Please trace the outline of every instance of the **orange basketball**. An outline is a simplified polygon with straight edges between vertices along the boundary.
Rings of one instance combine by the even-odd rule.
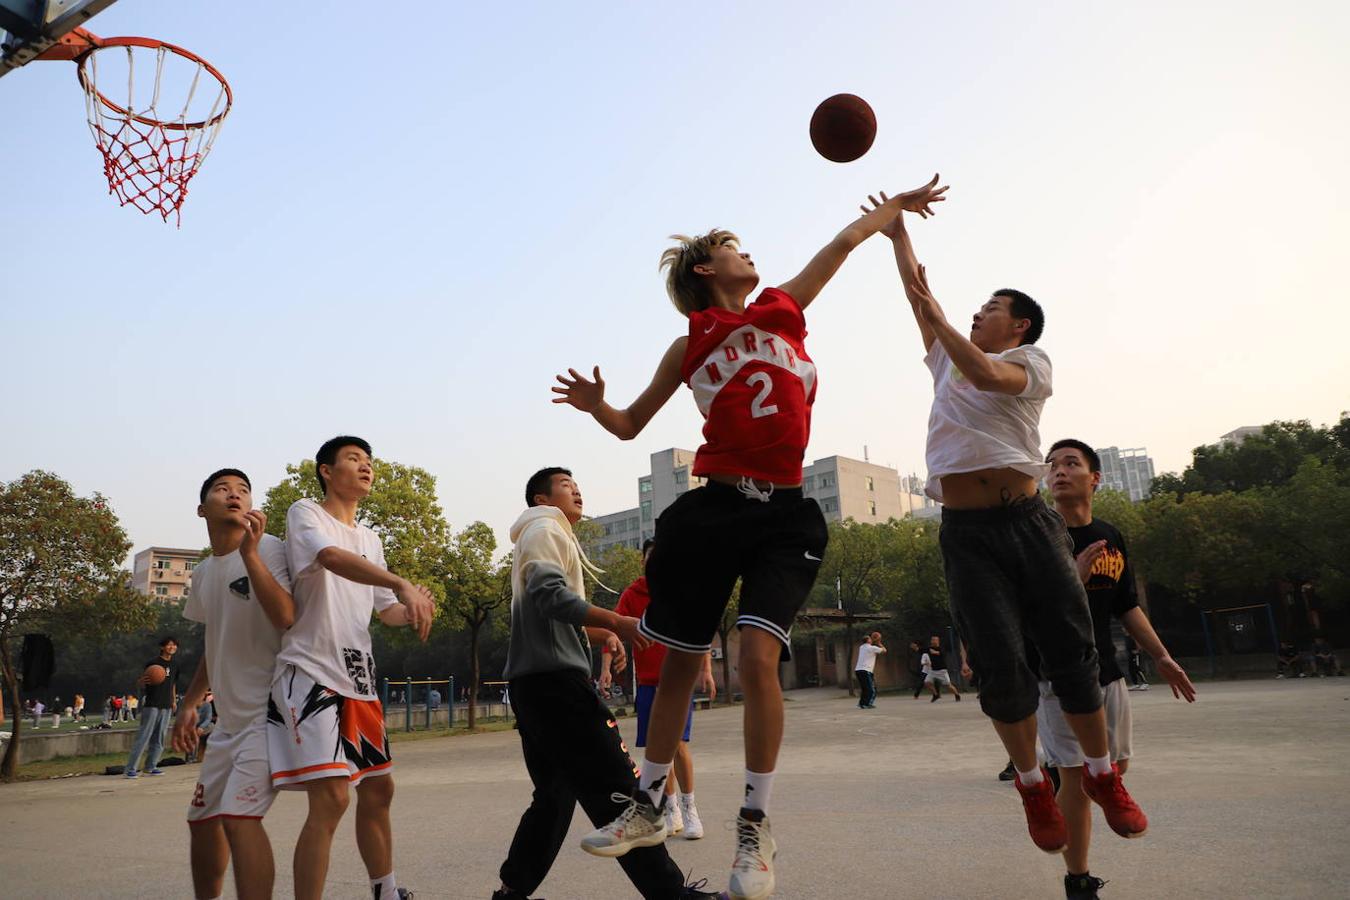
[[[153,664],[146,667],[144,674],[147,685],[158,685],[162,683],[167,676],[167,670],[161,665]]]
[[[829,97],[817,107],[810,121],[810,137],[814,147],[826,159],[836,162],[848,162],[858,159],[869,150],[876,136],[877,124],[875,114],[867,102],[857,96],[844,93]]]

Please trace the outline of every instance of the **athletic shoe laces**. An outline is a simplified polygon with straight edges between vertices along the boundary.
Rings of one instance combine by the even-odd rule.
[[[736,821],[737,840],[737,851],[732,869],[741,869],[764,868],[763,852],[762,848],[765,823],[740,819]]]
[[[622,793],[616,792],[611,794],[611,801],[617,803],[626,803],[625,809],[618,816],[601,830],[608,834],[615,835],[627,829],[630,824],[636,820],[649,827],[655,826],[641,808],[641,802],[638,798]]]

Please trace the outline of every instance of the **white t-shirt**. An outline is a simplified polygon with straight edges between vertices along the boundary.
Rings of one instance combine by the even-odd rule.
[[[286,554],[292,576],[296,621],[283,637],[275,671],[279,677],[287,664],[295,665],[317,683],[349,698],[368,700],[377,696],[374,661],[371,655],[370,622],[373,610],[383,611],[399,602],[391,590],[357,583],[330,572],[317,561],[318,554],[330,545],[359,555],[386,569],[382,545],[374,532],[364,525],[349,526],[339,521],[312,500],[302,499],[293,504],[287,512]]]
[[[183,612],[184,617],[205,624],[207,670],[221,730],[235,735],[251,724],[264,720],[282,634],[268,619],[252,585],[247,584],[247,571],[239,551],[223,556],[211,556],[199,563],[191,574],[190,593]],[[291,585],[283,542],[272,535],[263,535],[257,551],[264,564],[283,588],[289,590]]]
[[[862,644],[859,647],[855,671],[860,671],[873,672],[876,658],[883,650],[872,644]]]
[[[1048,355],[1036,345],[1025,345],[997,353],[986,354],[991,358],[1023,366],[1027,374],[1027,386],[1016,396],[976,389],[958,370],[939,341],[935,340],[924,360],[934,378],[934,399],[929,420],[926,458],[928,473],[925,494],[942,502],[941,480],[943,476],[994,468],[1011,468],[1040,480],[1049,470],[1040,455],[1039,419],[1046,399],[1052,394],[1052,367]]]

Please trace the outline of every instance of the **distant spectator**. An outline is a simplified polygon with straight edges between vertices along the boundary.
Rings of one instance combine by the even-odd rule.
[[[1280,641],[1277,653],[1277,673],[1276,678],[1295,677],[1301,678],[1306,676],[1303,660],[1291,641]]]
[[[1317,674],[1323,677],[1332,675],[1341,676],[1346,675],[1326,638],[1319,637],[1314,640],[1312,649],[1313,659]]]
[[[176,639],[167,637],[160,641],[160,655],[147,662],[143,668],[147,669],[153,665],[163,667],[166,673],[162,681],[155,685],[149,685],[143,673],[137,680],[137,686],[146,692],[145,716],[140,717],[140,726],[124,771],[124,777],[135,778],[139,775],[138,768],[143,752],[146,757],[146,775],[163,775],[158,765],[162,753],[169,720],[177,701],[176,686],[178,663],[173,658],[178,648]]]
[[[186,761],[190,763],[203,761],[209,737],[214,729],[217,719],[213,692],[207,691],[202,702],[197,709],[197,723],[196,732],[198,736],[197,744],[187,755]]]
[[[429,690],[428,697],[428,704],[431,710],[436,710],[440,708],[442,701],[442,697],[438,689],[433,688]]]
[[[74,694],[74,700],[72,708],[72,719],[75,721],[85,721],[85,697],[80,693]]]
[[[127,706],[131,720],[137,720],[139,716],[140,698],[138,695],[134,694],[128,697]]]
[[[35,729],[41,727],[41,717],[46,708],[41,700],[34,700],[31,709],[33,716]]]

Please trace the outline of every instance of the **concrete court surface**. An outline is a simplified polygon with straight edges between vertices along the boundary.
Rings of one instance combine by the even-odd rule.
[[[934,704],[902,694],[883,694],[875,711],[862,711],[836,688],[789,693],[786,741],[771,809],[779,849],[777,898],[855,899],[1062,898],[1063,862],[1031,845],[1012,785],[994,779],[1005,760],[974,696]],[[1097,812],[1091,869],[1109,881],[1102,898],[1350,898],[1345,846],[1350,824],[1350,678],[1203,683],[1193,707],[1175,700],[1164,686],[1134,695],[1136,760],[1126,782],[1152,819],[1147,837],[1127,842],[1111,834]],[[0,895],[8,897],[191,898],[184,816],[196,767],[175,767],[159,778],[86,777],[0,786]],[[396,745],[395,846],[398,881],[420,898],[487,898],[530,788],[513,731]],[[698,712],[694,732],[697,792],[708,835],[702,842],[669,841],[676,862],[719,889],[726,885],[742,766],[739,709]],[[576,844],[588,825],[579,812],[558,860],[536,895],[550,899],[636,896],[614,862],[585,855]],[[291,896],[290,855],[304,815],[304,797],[286,792],[265,820],[278,856],[277,897]],[[336,838],[326,897],[359,899],[370,895],[353,839],[350,811]]]

